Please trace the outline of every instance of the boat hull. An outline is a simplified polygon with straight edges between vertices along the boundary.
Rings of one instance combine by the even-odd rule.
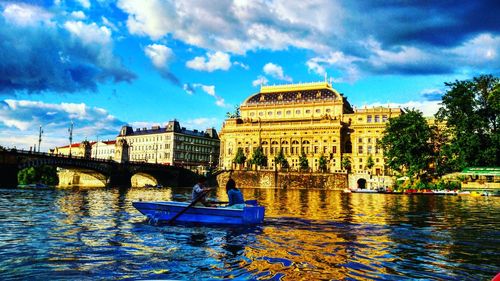
[[[197,223],[218,224],[241,225],[262,223],[264,218],[265,208],[261,206],[250,206],[248,205],[242,209],[238,209],[194,206],[190,208],[176,219],[176,222]],[[167,222],[189,205],[189,203],[183,202],[133,202],[132,205],[149,219],[155,222]]]

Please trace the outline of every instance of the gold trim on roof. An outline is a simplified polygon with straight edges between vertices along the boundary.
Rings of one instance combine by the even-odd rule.
[[[319,88],[325,88],[332,89],[331,85],[329,83],[325,82],[310,82],[310,83],[288,84],[283,85],[263,86],[261,88],[260,93],[268,93],[281,92],[311,90],[315,90]]]

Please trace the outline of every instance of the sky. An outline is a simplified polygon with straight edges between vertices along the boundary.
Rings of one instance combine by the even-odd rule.
[[[138,127],[164,126],[169,120],[177,119],[183,127],[201,130],[212,127],[220,131],[226,112],[231,111],[264,85],[325,81],[325,77],[354,107],[387,106],[417,108],[429,117],[437,111],[441,97],[446,90],[445,82],[468,79],[481,74],[500,75],[500,1],[435,1],[265,0],[170,1],[166,0],[76,0],[0,1],[0,146],[28,149],[38,144],[40,125],[43,129],[41,151],[69,144],[69,125],[73,122],[73,141],[114,139],[123,125]]]

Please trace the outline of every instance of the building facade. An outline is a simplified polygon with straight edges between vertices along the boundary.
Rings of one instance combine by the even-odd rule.
[[[91,143],[87,141],[84,141],[80,143],[74,143],[70,145],[60,147],[56,147],[55,149],[51,151],[51,153],[59,155],[63,155],[75,157],[79,157],[90,158],[91,156]]]
[[[91,145],[91,158],[101,159],[106,160],[114,160],[115,156],[116,142],[116,140],[108,140],[106,141],[102,141],[92,142]]]
[[[311,83],[271,86],[262,86],[259,92],[248,97],[240,106],[240,117],[227,119],[224,123],[220,133],[221,145],[220,166],[227,169],[234,167],[233,161],[238,148],[242,148],[247,159],[251,159],[254,149],[261,145],[268,160],[268,168],[276,169],[275,158],[282,150],[292,170],[298,170],[300,166],[299,161],[300,156],[304,153],[308,159],[309,167],[314,171],[318,171],[320,166],[319,162],[322,155],[327,161],[327,169],[331,172],[343,171],[342,161],[350,160],[352,172],[356,173],[369,171],[377,175],[383,175],[385,170],[382,151],[377,146],[377,140],[381,138],[388,118],[399,116],[403,111],[399,108],[387,108],[383,107],[354,109],[343,95],[326,82]],[[370,157],[373,165],[367,165]]]
[[[115,151],[115,159],[122,159],[130,161],[134,161],[181,166],[194,170],[205,171],[215,167],[218,163],[220,141],[217,133],[214,128],[210,128],[205,131],[189,130],[180,126],[179,122],[174,120],[169,122],[165,127],[155,126],[151,128],[136,128],[135,130],[129,126],[123,126],[116,140],[117,144],[117,148]]]

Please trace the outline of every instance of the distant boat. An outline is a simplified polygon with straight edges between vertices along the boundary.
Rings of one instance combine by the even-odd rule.
[[[254,224],[262,223],[264,219],[265,208],[257,204],[256,200],[248,200],[246,206],[242,209],[237,209],[221,207],[214,207],[194,206],[188,209],[176,219],[177,222],[194,223],[219,224],[239,225]],[[140,202],[133,202],[132,205],[143,214],[146,215],[149,220],[155,222],[168,222],[177,214],[185,209],[191,202],[175,202],[171,201],[161,202]]]

